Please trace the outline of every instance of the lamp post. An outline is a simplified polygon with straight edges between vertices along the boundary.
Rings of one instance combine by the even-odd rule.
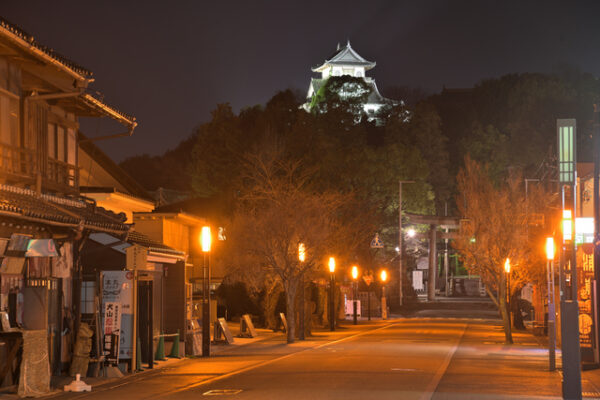
[[[512,325],[511,316],[511,307],[510,302],[511,304],[510,293],[510,273],[511,267],[509,258],[506,258],[504,266],[504,269],[506,274],[506,278],[507,286],[506,284],[507,299],[507,303],[508,325],[508,330],[510,336],[510,334]]]
[[[556,345],[555,328],[555,317],[554,280],[554,262],[553,262],[555,254],[554,241],[552,237],[548,237],[546,240],[547,271],[548,301],[548,317],[549,359],[549,371],[555,371],[555,349]]]
[[[211,246],[211,234],[210,227],[204,226],[201,230],[201,246],[203,254],[203,280],[202,303],[202,357],[210,357],[210,341],[211,337],[210,330],[210,270],[209,259],[206,255],[210,252]]]
[[[385,286],[387,279],[387,272],[384,268],[384,270],[382,270],[380,274],[380,278],[382,283],[382,288],[381,309],[381,315],[383,320],[387,320],[387,308],[385,292]]]
[[[353,292],[353,324],[357,326],[357,286],[358,270],[357,266],[353,266],[352,269],[353,287],[354,285]]]
[[[334,257],[330,257],[328,265],[330,273],[329,304],[329,319],[330,331],[335,331],[335,325],[336,315],[334,302],[335,284],[335,274],[334,276],[335,268],[335,261]]]
[[[301,270],[300,275],[300,298],[299,321],[299,329],[298,336],[299,340],[305,340],[305,298],[304,277],[304,273],[302,270],[302,264],[305,260],[305,246],[303,243],[299,243],[298,250],[298,258],[300,262],[300,266]]]

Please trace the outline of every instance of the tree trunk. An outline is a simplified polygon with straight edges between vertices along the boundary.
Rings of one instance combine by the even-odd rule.
[[[511,328],[511,323],[508,310],[507,297],[506,290],[500,289],[498,298],[499,304],[499,310],[502,318],[505,335],[505,344],[512,344],[513,342]]]
[[[296,319],[296,307],[295,307],[298,282],[289,282],[285,285],[286,287],[286,316],[288,325],[287,338],[287,343],[295,343]]]
[[[511,301],[511,305],[513,321],[513,327],[518,330],[525,330],[526,328],[524,324],[523,318],[520,305],[521,305],[519,294],[520,290],[512,295]]]

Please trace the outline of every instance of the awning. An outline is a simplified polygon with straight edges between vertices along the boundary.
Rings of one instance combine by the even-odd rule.
[[[25,257],[56,257],[59,255],[56,249],[56,245],[52,239],[31,239],[28,244],[27,248],[27,252],[25,253]]]

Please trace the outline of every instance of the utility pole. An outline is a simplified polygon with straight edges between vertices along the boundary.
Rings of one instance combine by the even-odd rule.
[[[399,305],[402,306],[403,304],[403,250],[402,219],[402,183],[416,183],[413,181],[407,181],[399,180],[399,237],[398,246],[399,268],[399,276],[398,280],[399,284]]]

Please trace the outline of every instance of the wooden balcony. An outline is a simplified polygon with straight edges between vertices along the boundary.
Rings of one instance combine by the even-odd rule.
[[[0,178],[5,182],[18,185],[22,184],[31,186],[35,185],[37,175],[40,171],[42,178],[42,184],[43,188],[53,191],[69,193],[74,193],[78,191],[79,172],[77,166],[45,157],[40,169],[40,155],[33,150],[6,145],[0,143]]]
[[[21,176],[24,178],[35,178],[35,174],[37,170],[37,162],[34,151],[30,150],[6,145],[0,143],[0,171],[6,174]]]
[[[45,175],[48,181],[60,187],[67,187],[75,189],[78,187],[78,172],[77,167],[57,160],[47,159],[46,171]]]

